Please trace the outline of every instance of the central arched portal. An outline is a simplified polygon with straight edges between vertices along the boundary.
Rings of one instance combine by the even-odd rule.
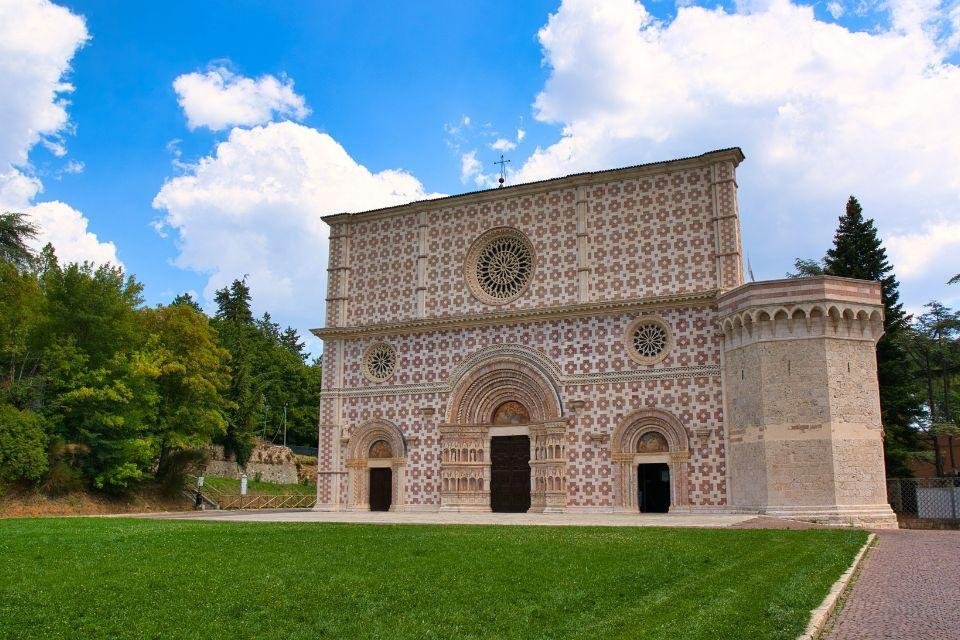
[[[555,383],[549,371],[535,354],[528,354],[516,347],[508,357],[474,357],[476,364],[462,375],[455,384],[448,409],[447,422],[441,425],[441,511],[557,512],[565,510],[566,496],[564,445],[567,422],[561,416],[561,406]]]

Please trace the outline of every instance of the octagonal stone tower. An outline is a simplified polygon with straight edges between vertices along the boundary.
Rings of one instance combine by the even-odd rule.
[[[777,516],[842,524],[895,528],[898,522],[887,501],[875,347],[883,332],[883,310],[879,283],[833,277],[752,282],[729,291],[719,298],[719,313],[723,334],[723,374],[728,422],[729,500],[731,507]]]

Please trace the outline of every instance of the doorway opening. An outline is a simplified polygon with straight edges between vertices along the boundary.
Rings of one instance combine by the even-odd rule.
[[[388,467],[376,467],[369,469],[369,503],[371,511],[389,511],[392,503],[392,469]]]
[[[655,463],[638,465],[638,503],[640,511],[646,513],[667,513],[670,505],[670,473],[668,463]]]
[[[530,436],[498,436],[491,439],[491,480],[490,489],[491,509],[495,512],[526,512],[531,507]]]

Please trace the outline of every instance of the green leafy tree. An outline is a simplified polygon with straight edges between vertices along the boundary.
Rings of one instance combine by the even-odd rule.
[[[188,304],[172,304],[166,307],[143,310],[144,329],[150,335],[151,347],[158,369],[157,385],[158,389],[157,424],[154,433],[159,445],[159,467],[164,469],[170,456],[180,450],[202,448],[214,438],[226,434],[228,404],[225,395],[231,383],[227,362],[230,354],[219,345],[217,337],[206,316]]]
[[[919,448],[914,426],[923,413],[922,405],[911,370],[909,359],[905,348],[907,319],[899,299],[899,286],[873,220],[864,218],[861,205],[853,195],[849,197],[844,214],[840,218],[832,245],[821,262],[800,259],[795,262],[796,273],[787,274],[792,277],[807,277],[819,275],[830,275],[876,281],[881,283],[881,296],[884,307],[884,334],[877,346],[877,360],[882,422],[884,429],[885,455],[888,476],[910,476],[909,462]]]
[[[41,347],[32,340],[43,313],[43,294],[36,276],[32,273],[18,270],[12,263],[0,262],[0,403],[9,403],[21,409],[35,409],[39,406],[41,382],[39,378]]]
[[[8,263],[20,270],[25,270],[31,266],[34,256],[28,245],[28,241],[34,239],[37,233],[37,227],[29,222],[24,214],[11,212],[0,213],[0,261]]]
[[[9,405],[0,404],[0,486],[24,480],[37,481],[47,469],[48,462],[47,449],[47,435],[41,416],[31,411],[21,411]]]
[[[42,326],[38,328],[38,340],[44,345],[43,362],[46,381],[45,399],[42,410],[52,427],[53,434],[75,450],[85,452],[77,458],[84,474],[95,487],[112,491],[128,490],[150,476],[155,450],[153,431],[157,421],[158,393],[155,381],[159,375],[159,358],[151,349],[141,324],[142,286],[118,268],[109,265],[71,264],[61,268],[54,261],[43,273],[41,280],[45,301]]]

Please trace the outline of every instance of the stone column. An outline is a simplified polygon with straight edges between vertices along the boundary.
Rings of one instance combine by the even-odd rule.
[[[728,464],[730,468],[729,498],[731,507],[782,517],[876,527],[897,527],[896,519],[887,502],[875,346],[883,332],[880,283],[829,277],[751,283],[726,293],[718,302],[724,337],[723,377],[728,408]]]

